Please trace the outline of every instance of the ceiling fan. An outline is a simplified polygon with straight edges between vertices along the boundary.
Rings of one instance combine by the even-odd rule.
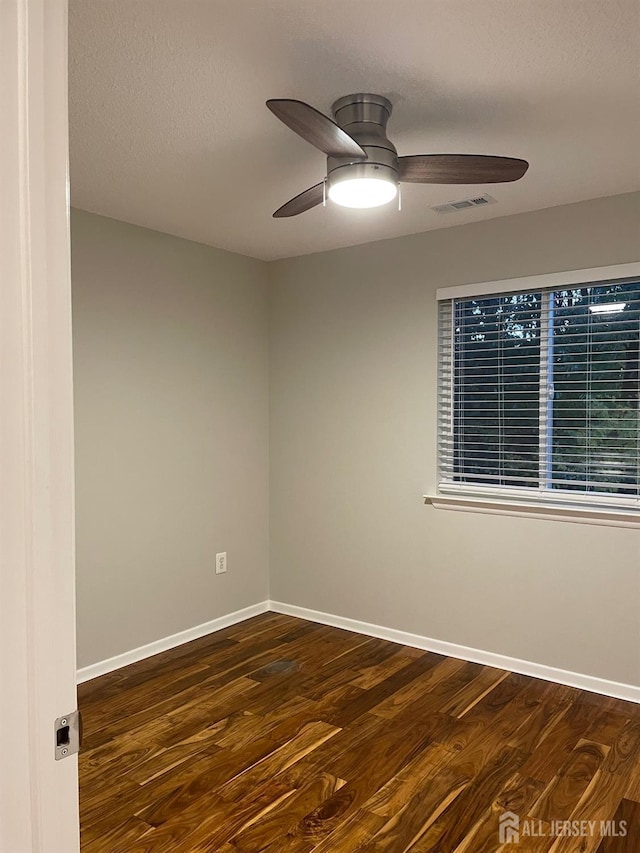
[[[481,184],[516,181],[524,175],[529,165],[526,160],[497,156],[458,154],[426,154],[399,157],[396,149],[386,136],[386,126],[392,111],[392,103],[381,95],[360,93],[342,97],[333,104],[332,109],[335,121],[304,102],[288,99],[267,100],[266,105],[284,124],[327,155],[327,178],[291,199],[272,215],[276,218],[295,216],[323,203],[326,197],[339,205],[355,208],[376,207],[389,202],[397,196],[399,182],[434,184]]]

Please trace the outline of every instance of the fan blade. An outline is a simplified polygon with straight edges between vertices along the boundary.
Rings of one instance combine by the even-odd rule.
[[[279,218],[295,216],[308,210],[323,202],[324,194],[324,182],[321,182],[304,191],[290,200],[278,209],[273,215],[274,218]]]
[[[428,155],[405,156],[399,158],[399,180],[406,182],[433,184],[481,184],[516,181],[523,177],[529,165],[525,160],[498,156],[453,154],[432,154]]]
[[[304,139],[329,156],[338,158],[347,157],[355,159],[367,159],[367,154],[353,138],[328,117],[309,105],[301,101],[286,99],[275,99],[266,102],[267,107],[287,126]]]

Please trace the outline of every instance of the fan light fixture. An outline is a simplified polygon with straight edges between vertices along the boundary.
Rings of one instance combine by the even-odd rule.
[[[274,218],[296,216],[324,203],[327,195],[334,203],[350,208],[372,208],[387,204],[399,195],[398,185],[405,182],[424,184],[483,184],[516,181],[523,177],[528,168],[528,162],[522,159],[498,156],[466,154],[431,154],[399,156],[393,143],[387,138],[386,126],[392,111],[392,104],[386,97],[371,93],[354,93],[338,99],[332,106],[333,119],[301,101],[290,99],[269,99],[266,105],[272,113],[294,132],[325,154],[327,158],[326,178],[295,196],[275,211]]]
[[[620,313],[626,308],[626,302],[618,302],[616,303],[602,303],[589,305],[590,312],[597,314]]]
[[[398,190],[396,184],[391,181],[381,178],[374,178],[360,177],[337,182],[330,186],[328,193],[330,200],[341,206],[351,208],[372,208],[384,205],[396,198]]]

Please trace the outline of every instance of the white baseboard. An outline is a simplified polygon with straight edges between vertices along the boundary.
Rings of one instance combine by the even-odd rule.
[[[263,601],[170,636],[161,639],[113,657],[77,670],[77,683],[81,683],[113,671],[128,665],[233,625],[265,612],[269,611],[269,601]]]
[[[269,609],[277,613],[288,615],[413,647],[456,658],[514,672],[525,675],[633,702],[640,703],[640,687],[611,681],[604,679],[510,657],[405,632],[280,602],[270,600]]]
[[[640,687],[621,683],[485,651],[352,619],[275,601],[263,601],[178,633],[78,670],[76,683],[81,683],[204,636],[269,611],[339,628],[444,655],[498,668],[592,692],[633,702],[640,703]]]

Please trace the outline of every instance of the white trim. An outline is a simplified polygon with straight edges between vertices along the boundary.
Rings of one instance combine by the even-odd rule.
[[[78,853],[79,845],[77,755],[55,761],[54,720],[76,708],[74,536],[74,487],[70,251],[68,213],[67,0],[2,0],[0,15],[0,113],[3,125],[0,135],[0,397],[0,483],[0,671],[0,729],[4,733],[0,771],[0,847],[3,851],[39,853]]]
[[[178,633],[78,670],[77,681],[81,683],[113,671],[267,612],[291,616],[420,649],[574,687],[640,704],[640,687],[611,681],[597,677],[565,670],[431,638],[281,602],[271,600],[258,603]]]
[[[435,495],[436,496],[423,495],[424,501],[437,509],[503,515],[515,517],[531,518],[606,526],[633,528],[640,528],[640,513],[634,510],[622,511],[564,506],[552,504],[503,501],[497,499]]]
[[[553,667],[426,637],[309,609],[276,601],[269,601],[270,610],[280,614],[292,616],[409,646],[464,660],[498,668],[592,692],[633,702],[640,703],[640,686],[619,683],[584,674],[576,673]]]
[[[269,601],[263,601],[212,620],[113,657],[79,669],[77,673],[77,683],[82,683],[113,671],[202,637],[269,611]]]
[[[561,288],[575,285],[626,278],[640,277],[640,261],[630,263],[579,270],[563,271],[533,276],[452,286],[436,290],[436,297],[438,301],[451,299],[527,290],[532,290],[548,288]]]

